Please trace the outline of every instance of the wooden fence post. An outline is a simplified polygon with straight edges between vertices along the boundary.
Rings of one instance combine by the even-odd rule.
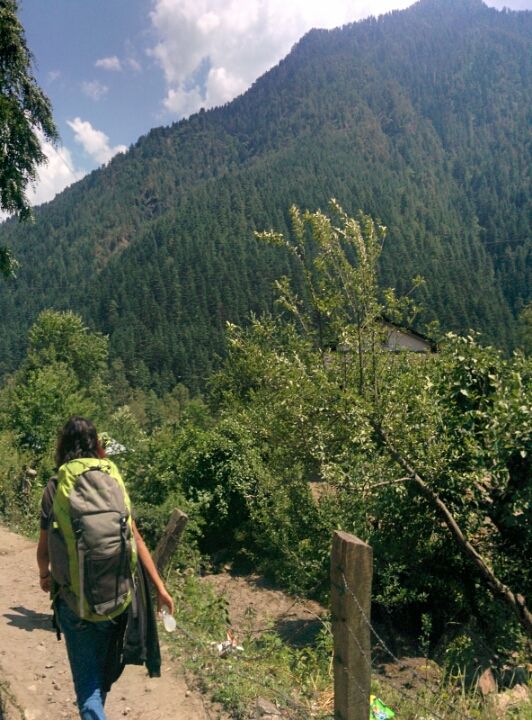
[[[154,561],[160,574],[164,572],[165,568],[176,549],[182,534],[188,521],[188,516],[179,509],[175,509],[172,514],[165,530],[158,544],[154,553]]]
[[[371,640],[369,623],[370,619],[372,572],[372,548],[354,536],[341,531],[336,531],[333,536],[331,560],[331,598],[332,626],[334,646],[334,716],[336,720],[369,720],[369,701],[371,677]]]

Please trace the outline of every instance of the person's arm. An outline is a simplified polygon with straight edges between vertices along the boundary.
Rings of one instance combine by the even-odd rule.
[[[36,555],[39,572],[40,586],[44,592],[50,592],[51,586],[51,576],[49,564],[49,558],[48,545],[47,530],[41,528],[38,542]]]
[[[132,521],[132,526],[137,548],[138,557],[142,563],[143,567],[154,586],[157,594],[157,607],[160,612],[163,605],[167,605],[172,615],[174,612],[174,601],[167,591],[163,581],[160,576],[154,563],[150,553],[134,521]]]

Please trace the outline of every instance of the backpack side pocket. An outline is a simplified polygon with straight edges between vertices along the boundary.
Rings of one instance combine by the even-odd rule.
[[[53,578],[58,585],[64,587],[70,585],[71,579],[70,575],[69,558],[65,539],[55,519],[51,524],[48,531],[48,545],[51,567],[51,571]]]

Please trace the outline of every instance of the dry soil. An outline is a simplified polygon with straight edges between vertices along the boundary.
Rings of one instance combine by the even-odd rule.
[[[6,720],[75,720],[79,717],[74,701],[74,693],[63,640],[58,642],[51,626],[49,597],[39,588],[34,543],[0,526],[0,691],[6,704]],[[205,720],[213,716],[212,709],[208,715],[200,695],[188,689],[180,667],[168,659],[163,645],[163,663],[161,679],[149,679],[143,667],[128,667],[110,693],[106,707],[109,720],[124,718],[131,720]]]

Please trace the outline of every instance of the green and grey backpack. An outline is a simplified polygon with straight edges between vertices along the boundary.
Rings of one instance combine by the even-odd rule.
[[[132,586],[137,557],[132,529],[131,508],[129,497],[117,467],[109,459],[83,458],[70,461],[59,468],[53,503],[53,515],[48,536],[48,542],[52,575],[56,589],[72,610],[82,618],[96,622],[114,618],[128,606],[132,599]]]

